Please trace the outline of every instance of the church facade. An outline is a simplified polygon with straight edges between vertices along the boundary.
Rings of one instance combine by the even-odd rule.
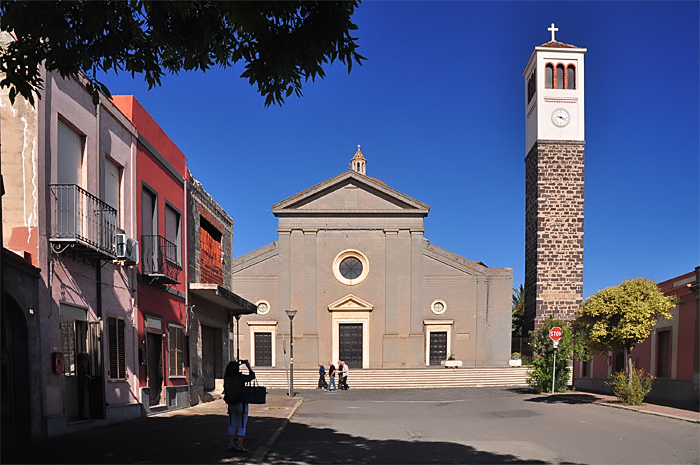
[[[237,331],[241,358],[248,358],[254,366],[282,367],[289,354],[290,321],[285,311],[294,308],[294,365],[298,368],[314,368],[320,362],[343,360],[352,368],[408,368],[436,365],[452,355],[466,367],[507,366],[510,357],[512,268],[490,268],[479,262],[471,261],[432,244],[424,236],[424,220],[431,207],[366,175],[366,160],[358,147],[348,170],[271,206],[278,221],[278,240],[234,260],[232,265],[233,287],[237,294],[257,305],[257,314],[242,316]]]

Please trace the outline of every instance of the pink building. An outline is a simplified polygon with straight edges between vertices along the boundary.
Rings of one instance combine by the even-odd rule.
[[[635,366],[656,377],[653,389],[647,398],[654,401],[677,404],[687,404],[698,407],[698,377],[700,361],[700,327],[698,292],[700,277],[700,266],[696,270],[660,283],[658,287],[666,295],[678,298],[678,305],[672,311],[672,320],[661,319],[657,322],[649,338],[634,348],[631,355]],[[604,392],[611,392],[610,387],[606,385],[613,373],[624,369],[624,354],[611,352],[606,356],[597,356],[590,362],[575,361],[574,366],[574,385],[577,389]]]
[[[34,107],[20,97],[11,105],[5,88],[2,94],[2,169],[5,191],[2,201],[4,254],[12,268],[3,267],[4,300],[13,304],[2,307],[3,412],[3,442],[7,436],[17,440],[76,431],[98,424],[142,416],[137,395],[136,310],[135,304],[136,272],[122,245],[124,238],[136,236],[134,186],[135,177],[136,131],[130,121],[107,99],[103,98],[95,105],[81,77],[63,79],[51,73],[44,73],[45,89]],[[26,262],[26,266],[19,266],[17,258]],[[27,278],[19,279],[18,270]]]

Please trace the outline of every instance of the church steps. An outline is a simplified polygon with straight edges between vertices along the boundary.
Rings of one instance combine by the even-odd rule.
[[[380,370],[376,369],[356,370],[351,370],[348,379],[348,384],[353,388],[365,389],[380,388],[439,388],[462,387],[499,386],[519,386],[526,385],[527,368],[507,368],[481,368],[453,369],[435,368],[413,369],[390,369]],[[259,384],[272,389],[287,389],[287,376],[284,369],[256,367],[255,371]],[[318,379],[318,369],[296,369],[294,373],[294,383],[295,389],[313,389],[317,387]]]

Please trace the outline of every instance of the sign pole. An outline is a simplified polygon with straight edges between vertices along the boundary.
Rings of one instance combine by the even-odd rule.
[[[552,390],[552,394],[554,394],[555,383],[556,365],[556,357],[557,351],[558,341],[554,341],[554,352],[553,371]]]
[[[552,389],[551,393],[554,394],[555,389],[556,361],[556,355],[559,341],[563,335],[563,330],[559,327],[552,327],[549,332],[549,337],[553,340],[554,353],[553,370]]]

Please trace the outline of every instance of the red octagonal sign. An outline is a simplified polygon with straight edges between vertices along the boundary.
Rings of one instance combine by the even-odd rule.
[[[560,340],[563,335],[563,330],[559,327],[554,327],[550,329],[549,333],[549,337],[554,341],[556,341]]]

